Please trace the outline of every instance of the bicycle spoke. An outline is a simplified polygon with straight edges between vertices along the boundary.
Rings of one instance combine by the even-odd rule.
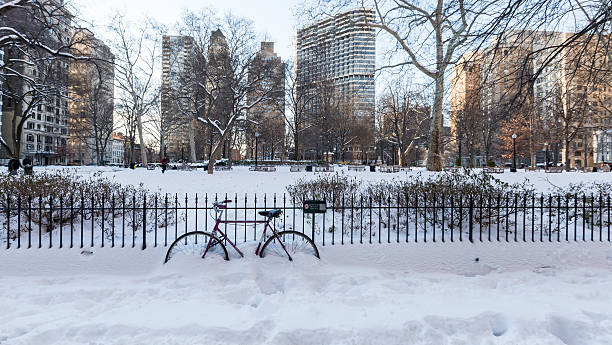
[[[274,236],[268,239],[262,248],[261,255],[263,257],[268,255],[273,256],[287,257],[287,253],[294,259],[301,256],[310,256],[319,257],[318,250],[310,238],[307,236],[298,232],[289,231],[279,233],[280,241]]]
[[[176,239],[169,248],[166,257],[166,261],[180,257],[193,257],[202,258],[206,252],[206,258],[213,257],[220,257],[227,260],[227,250],[219,240],[204,232],[190,232],[192,233],[185,234]]]

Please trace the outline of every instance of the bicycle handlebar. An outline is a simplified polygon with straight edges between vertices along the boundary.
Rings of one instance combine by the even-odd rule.
[[[233,201],[228,199],[226,200],[222,200],[224,201],[217,202],[213,204],[215,208],[226,208],[227,204],[232,202]]]

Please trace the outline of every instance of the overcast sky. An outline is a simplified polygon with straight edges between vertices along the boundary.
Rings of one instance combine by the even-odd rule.
[[[95,31],[100,32],[102,26],[109,22],[110,16],[118,10],[125,14],[127,18],[136,20],[145,16],[151,17],[163,24],[170,26],[179,20],[181,14],[184,9],[196,10],[205,7],[212,7],[220,13],[230,11],[236,15],[253,20],[255,28],[260,35],[276,43],[276,51],[284,59],[292,58],[294,54],[293,42],[297,28],[293,13],[295,7],[301,0],[126,0],[72,0],[72,4],[78,8],[78,16],[96,26],[101,26]]]

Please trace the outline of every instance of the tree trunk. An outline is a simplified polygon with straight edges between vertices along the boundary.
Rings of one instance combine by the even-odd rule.
[[[398,165],[403,166],[408,166],[406,159],[406,154],[404,148],[403,150],[403,145],[398,145],[398,158],[399,160]]]
[[[570,168],[569,146],[569,142],[566,140],[564,140],[564,149],[563,147],[565,159],[564,160],[565,170],[569,172]]]
[[[295,155],[295,159],[298,163],[300,161],[299,144],[299,136],[297,130],[296,130],[294,134],[294,145]]]
[[[443,72],[438,72],[436,78],[435,95],[430,126],[427,160],[427,170],[432,171],[442,171],[441,143],[443,108],[444,84],[444,76]]]
[[[191,161],[196,163],[197,159],[196,155],[195,138],[195,120],[194,118],[191,122],[189,130],[189,140],[191,155]]]
[[[137,117],[138,125],[139,143],[140,141],[141,154],[142,164],[145,168],[147,165],[147,154],[144,142],[143,131],[142,119],[142,115],[140,113]]]
[[[165,143],[165,134],[162,133],[160,136],[160,143],[159,158],[159,162],[165,155],[164,149]]]
[[[534,168],[536,167],[536,161],[535,146],[532,133],[530,133],[529,146],[530,159],[531,163],[531,167]]]
[[[132,136],[130,139],[130,151],[129,160],[129,164],[130,166],[133,162],[134,164],[135,148],[135,138]]]
[[[208,174],[213,174],[214,170],[214,165],[216,157],[219,153],[221,149],[225,146],[225,142],[228,136],[230,131],[226,130],[222,137],[221,137],[219,141],[215,146],[210,155],[210,157],[207,168]]]

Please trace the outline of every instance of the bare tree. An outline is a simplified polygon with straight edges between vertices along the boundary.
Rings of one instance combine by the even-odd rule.
[[[309,110],[314,99],[314,94],[306,91],[310,86],[299,87],[296,79],[294,62],[288,60],[285,64],[285,93],[284,102],[277,105],[282,110],[287,128],[289,129],[295,152],[295,159],[299,161],[303,159],[302,144],[301,139],[303,132],[309,128],[310,126],[307,120],[307,108]]]
[[[266,77],[266,71],[271,67],[266,60],[256,59],[258,51],[251,22],[247,20],[230,15],[226,15],[220,23],[217,30],[210,32],[198,32],[195,41],[196,49],[195,58],[191,67],[193,79],[191,81],[194,92],[184,97],[192,97],[191,102],[193,111],[199,121],[208,126],[210,131],[208,173],[212,175],[215,161],[221,152],[228,152],[231,156],[232,144],[232,137],[238,129],[237,124],[246,121],[246,112],[256,105],[268,99],[270,93],[274,91],[272,86],[261,88],[262,82]],[[208,27],[200,27],[199,31],[206,31]],[[258,94],[255,98],[247,99],[254,93]]]
[[[495,7],[496,1],[448,1],[440,0],[420,4],[412,1],[404,0],[337,0],[326,6],[320,1],[311,8],[321,8],[325,11],[357,6],[364,9],[375,9],[376,21],[367,22],[369,26],[379,29],[388,35],[395,44],[395,51],[404,53],[402,58],[395,58],[387,67],[413,66],[433,81],[435,90],[433,96],[433,102],[428,140],[427,169],[439,172],[442,168],[443,103],[445,91],[445,75],[449,67],[454,63],[455,53],[468,42],[474,30],[478,28],[479,20]]]
[[[381,99],[379,107],[379,119],[381,138],[389,142],[398,148],[399,164],[405,166],[409,163],[407,157],[417,144],[427,138],[430,110],[422,94],[409,89],[410,87],[398,82],[390,85]]]
[[[136,134],[141,148],[141,158],[143,165],[147,165],[147,153],[145,149],[144,134],[144,123],[152,111],[158,107],[159,97],[159,86],[155,77],[156,66],[158,58],[160,45],[158,37],[152,36],[151,32],[155,33],[154,24],[149,21],[145,21],[137,24],[129,23],[121,16],[117,15],[109,27],[114,37],[113,47],[115,56],[116,80],[118,92],[119,113],[122,115],[130,149],[129,163],[134,163]]]
[[[21,155],[23,130],[26,122],[34,116],[34,111],[42,109],[43,105],[67,102],[68,94],[68,64],[73,61],[82,59],[72,54],[72,49],[77,43],[69,33],[73,18],[62,2],[39,0],[15,0],[11,1],[0,1],[0,49],[6,52],[4,64],[0,64],[0,87],[7,100],[5,107],[9,110],[4,113],[9,117],[3,124],[4,134],[0,140],[2,146],[9,156],[17,158]],[[64,144],[58,143],[57,153],[65,152]]]

